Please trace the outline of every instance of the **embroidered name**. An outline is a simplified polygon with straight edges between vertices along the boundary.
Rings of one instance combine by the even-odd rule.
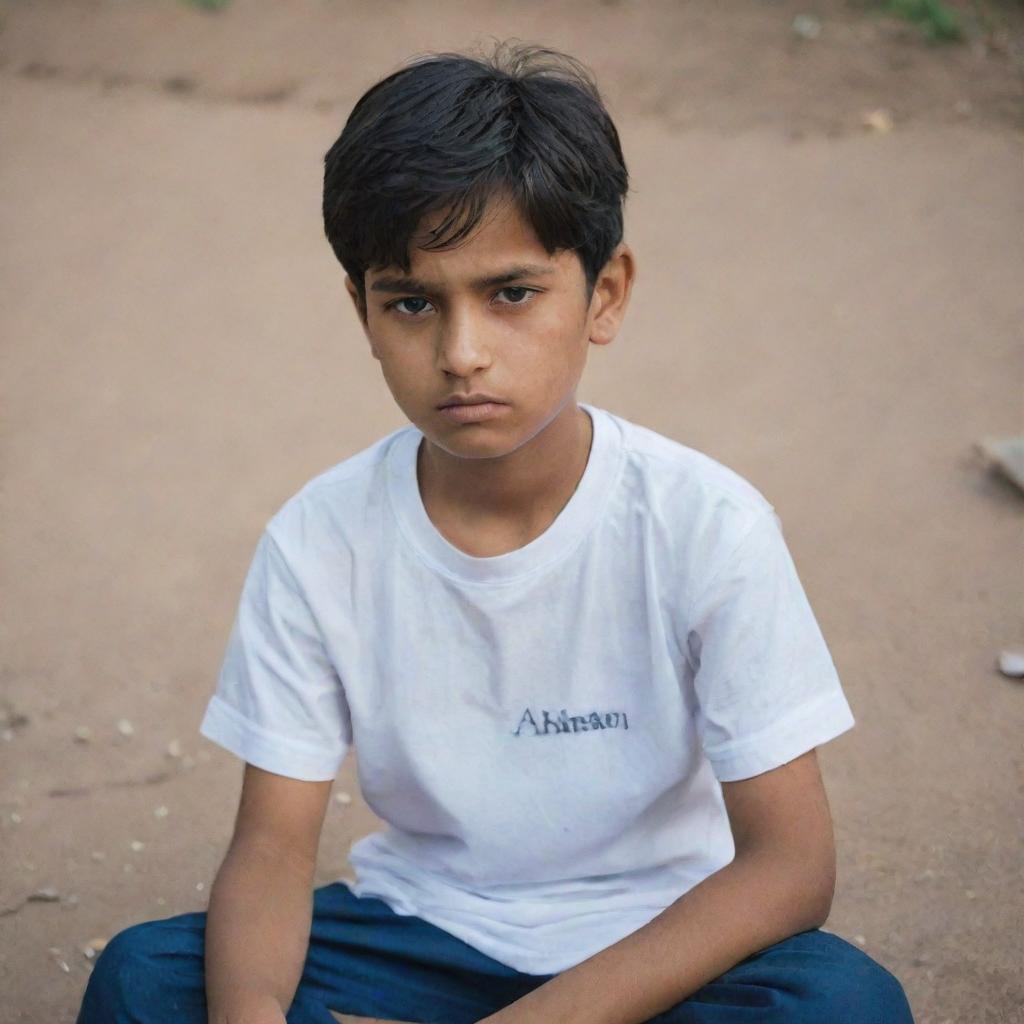
[[[568,716],[566,709],[562,709],[557,717],[552,717],[548,710],[543,710],[540,726],[528,707],[524,712],[513,735],[518,736],[525,725],[534,727],[534,735],[546,735],[550,733],[571,733],[621,727],[628,730],[628,718],[625,712],[610,712],[602,715],[595,711],[585,715]]]

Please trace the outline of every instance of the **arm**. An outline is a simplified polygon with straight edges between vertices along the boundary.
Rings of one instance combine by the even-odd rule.
[[[721,784],[736,846],[735,860],[691,889],[640,929],[549,981],[485,1020],[489,1024],[584,1024],[639,1024],[673,1007],[750,955],[801,931],[821,926],[828,917],[835,886],[835,854],[831,819],[814,749],[787,764],[749,779]]]
[[[312,915],[312,892],[317,850],[332,781],[304,781],[273,774],[246,763],[239,809],[232,841],[212,887],[207,918],[205,956],[209,1024],[283,1024],[299,982],[308,946]]]

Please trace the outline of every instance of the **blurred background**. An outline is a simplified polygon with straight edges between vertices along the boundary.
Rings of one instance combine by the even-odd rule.
[[[775,506],[858,723],[819,753],[836,825],[840,878],[828,929],[859,945],[903,981],[919,1024],[1023,1022],[1024,684],[996,670],[999,651],[1024,643],[1023,495],[976,456],[975,441],[1024,431],[1024,4],[1007,2],[787,0],[456,2],[4,0],[0,4],[0,460],[0,579],[0,1022],[72,1022],[97,949],[129,923],[203,908],[232,827],[243,766],[196,732],[218,671],[244,576],[263,524],[306,480],[404,424],[360,332],[320,223],[322,159],[360,93],[416,52],[472,49],[511,36],[567,50],[592,67],[621,133],[632,180],[625,229],[640,264],[631,309],[614,345],[593,350],[579,396],[709,454],[747,477]],[[355,749],[342,767],[324,832],[317,884],[349,876],[348,845],[381,824],[360,800]]]

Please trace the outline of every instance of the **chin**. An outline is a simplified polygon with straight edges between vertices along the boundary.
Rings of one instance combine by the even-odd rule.
[[[439,427],[435,422],[425,425],[417,422],[417,427],[434,446],[457,458],[472,459],[498,458],[511,453],[521,446],[524,440],[518,431],[514,431],[506,424],[443,424]]]
[[[460,433],[455,435],[441,436],[424,434],[431,443],[456,458],[471,459],[497,458],[509,454],[517,448],[518,444],[511,444],[507,438],[503,439],[492,436],[486,437],[483,431],[478,431],[474,434],[460,427]]]

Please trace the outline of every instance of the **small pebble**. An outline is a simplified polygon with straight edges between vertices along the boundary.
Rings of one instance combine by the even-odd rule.
[[[51,885],[37,890],[28,897],[29,901],[46,902],[55,902],[60,899],[60,895],[57,889]]]
[[[169,812],[168,808],[164,804],[154,809],[154,816],[158,818],[164,818],[168,816]]]
[[[95,955],[103,950],[107,944],[107,939],[101,937],[97,937],[89,940],[81,949],[84,954],[87,958],[92,959]]]
[[[334,798],[337,803],[346,805],[351,804],[352,798],[350,794],[344,791],[342,791],[335,794]]]
[[[798,14],[794,18],[791,24],[791,31],[800,37],[806,39],[813,39],[818,37],[821,31],[821,23],[817,18],[809,14]]]
[[[866,945],[866,937],[860,934],[858,934],[853,937],[855,942],[862,947]]]
[[[144,845],[141,841],[133,840],[130,844],[131,849],[135,852],[139,852],[144,849]]]
[[[198,882],[195,887],[197,891],[203,891],[205,887],[204,883],[202,882]]]
[[[23,819],[20,814],[16,812],[12,812],[10,815],[10,819],[12,823],[17,824],[21,823]]]
[[[976,894],[974,890],[970,889],[966,889],[964,892],[965,897],[972,900],[976,898]]]
[[[156,904],[162,906],[166,905],[166,899],[161,896],[156,898]]]
[[[880,134],[887,134],[892,132],[894,125],[893,117],[891,111],[885,108],[881,108],[866,112],[862,117],[862,124],[869,129]]]
[[[124,736],[129,737],[134,734],[134,727],[130,721],[122,718],[117,723],[117,729],[120,734]]]
[[[1011,678],[1024,678],[1024,650],[1013,648],[1001,651],[997,665],[1002,674]]]
[[[74,741],[80,743],[87,743],[91,741],[92,735],[90,728],[81,724],[74,731]]]
[[[167,756],[177,759],[182,757],[183,752],[181,743],[178,739],[174,739],[168,744],[166,752]]]

